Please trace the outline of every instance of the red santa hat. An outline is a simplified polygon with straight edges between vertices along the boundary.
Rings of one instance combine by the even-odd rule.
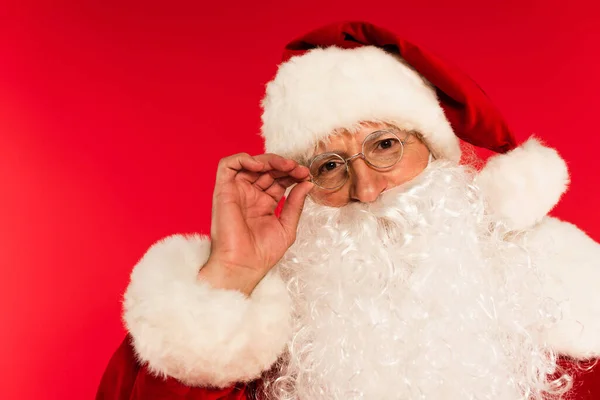
[[[349,22],[333,24],[311,32],[287,45],[284,52],[284,60],[275,77],[267,86],[266,95],[263,100],[262,129],[267,151],[293,157],[301,154],[338,129],[351,129],[361,122],[387,122],[404,129],[419,131],[435,156],[456,160],[460,157],[459,138],[476,146],[484,147],[497,152],[505,152],[515,147],[515,140],[505,121],[487,96],[475,82],[462,72],[431,53],[388,31],[367,23]]]
[[[291,42],[286,46],[281,64],[274,79],[268,83],[262,105],[262,130],[266,151],[301,160],[311,154],[317,143],[338,130],[353,130],[363,122],[383,122],[408,130],[419,132],[434,156],[459,162],[461,156],[460,139],[473,145],[506,154],[490,160],[490,168],[484,168],[479,181],[486,191],[491,208],[514,229],[521,229],[539,221],[558,201],[568,184],[567,166],[554,150],[546,147],[534,139],[517,149],[514,136],[503,117],[482,89],[462,71],[424,49],[386,30],[364,22],[343,22],[329,25],[311,32]]]

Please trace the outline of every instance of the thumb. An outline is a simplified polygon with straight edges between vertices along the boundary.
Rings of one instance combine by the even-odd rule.
[[[302,212],[306,197],[315,185],[312,182],[306,181],[298,184],[291,190],[283,206],[280,216],[280,221],[282,225],[289,237],[295,238],[297,226]]]

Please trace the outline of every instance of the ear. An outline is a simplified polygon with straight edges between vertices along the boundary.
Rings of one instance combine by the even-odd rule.
[[[495,215],[512,230],[519,230],[528,228],[539,222],[558,202],[562,195],[567,189],[569,182],[569,176],[567,166],[565,162],[554,149],[547,147],[535,138],[531,138],[519,147],[505,154],[501,154],[491,157],[485,166],[476,177],[476,184],[481,188],[488,207],[488,211]]]

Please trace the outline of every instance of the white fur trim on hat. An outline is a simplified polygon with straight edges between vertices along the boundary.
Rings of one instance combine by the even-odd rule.
[[[260,282],[249,298],[237,291],[216,289],[198,279],[197,274],[210,255],[210,240],[198,235],[173,235],[152,246],[133,270],[130,283],[124,298],[124,322],[133,339],[133,345],[141,362],[147,363],[151,371],[161,376],[171,376],[189,386],[225,387],[237,382],[247,382],[257,378],[274,363],[283,351],[291,332],[291,303],[284,283],[273,270]]]
[[[354,49],[344,49],[332,47],[314,49],[302,55],[293,57],[280,66],[274,79],[267,84],[266,94],[262,102],[262,134],[265,140],[266,151],[292,158],[301,158],[311,154],[316,145],[337,130],[344,129],[353,131],[363,122],[382,122],[392,124],[401,129],[418,131],[436,157],[459,161],[460,151],[459,143],[440,105],[433,87],[399,57],[371,45]]]
[[[558,353],[580,359],[585,359],[600,356],[600,292],[598,288],[600,281],[600,245],[574,225],[551,217],[546,217],[525,236],[526,244],[534,264],[548,274],[548,279],[543,280],[544,294],[548,300],[548,307],[560,310],[558,322],[544,333],[545,340]]]
[[[484,194],[490,212],[494,214],[511,229],[518,230],[530,227],[541,220],[558,202],[563,193],[567,190],[569,179],[568,169],[565,162],[554,149],[545,146],[536,139],[531,138],[521,146],[507,153],[491,157],[477,177],[476,182]]]

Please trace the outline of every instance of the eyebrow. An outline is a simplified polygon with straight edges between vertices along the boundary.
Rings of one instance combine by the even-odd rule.
[[[333,153],[337,154],[345,158],[349,157],[349,153],[345,150],[335,149],[334,150],[326,151],[320,154]]]

